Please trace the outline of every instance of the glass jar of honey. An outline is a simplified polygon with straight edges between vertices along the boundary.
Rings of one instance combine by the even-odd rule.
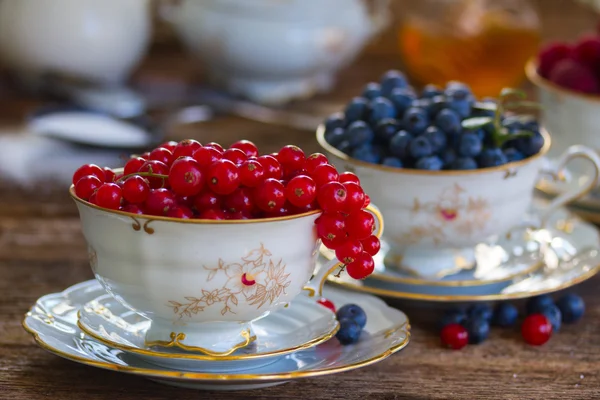
[[[443,86],[448,80],[458,80],[469,84],[476,96],[496,96],[503,87],[515,87],[519,85],[524,76],[524,64],[537,51],[540,40],[540,22],[537,12],[529,0],[420,0],[408,2],[409,7],[398,33],[400,50],[408,73],[414,81],[423,84],[431,83]]]

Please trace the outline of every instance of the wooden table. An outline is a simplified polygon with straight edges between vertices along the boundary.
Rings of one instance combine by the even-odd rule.
[[[413,329],[412,341],[405,350],[378,364],[348,373],[294,382],[282,386],[250,392],[228,393],[204,393],[159,385],[141,378],[92,368],[61,359],[38,348],[21,327],[22,316],[38,297],[64,288],[92,277],[75,207],[63,186],[47,192],[20,189],[2,183],[0,194],[0,399],[29,400],[46,398],[59,399],[190,399],[195,398],[232,399],[266,398],[277,399],[534,399],[600,399],[600,297],[596,294],[600,277],[592,279],[577,288],[586,300],[588,310],[583,320],[577,325],[565,327],[542,348],[529,347],[522,342],[518,330],[492,330],[491,339],[479,346],[470,346],[458,352],[442,349],[429,312],[410,304],[398,304],[411,318]],[[284,144],[295,143],[310,151],[317,151],[317,146],[311,133],[266,125],[233,117],[220,117],[214,121],[173,134],[173,138],[194,137],[228,143],[243,137],[255,141],[267,151],[274,151]],[[342,74],[343,89],[317,99],[342,101],[368,80],[379,76],[382,71],[399,64],[393,46],[393,37],[388,35],[375,49]],[[593,24],[594,15],[566,0],[543,0],[545,38],[573,38]],[[0,101],[0,120],[4,123],[16,122],[36,102],[29,99],[12,97]],[[158,71],[166,64],[180,66],[179,76],[190,72],[190,62],[180,55],[160,55],[150,57],[142,71]]]

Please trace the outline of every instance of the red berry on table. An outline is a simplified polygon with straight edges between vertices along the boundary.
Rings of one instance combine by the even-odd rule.
[[[572,53],[572,46],[562,43],[551,43],[541,50],[538,56],[538,71],[541,76],[548,78],[551,71],[558,62],[564,59],[570,58]]]
[[[367,211],[363,210],[359,211],[349,215],[346,219],[345,223],[347,232],[350,238],[355,239],[362,240],[366,239],[371,236],[375,228],[375,221],[373,215]]]
[[[374,270],[375,265],[372,256],[367,253],[363,251],[356,258],[353,262],[346,265],[346,270],[349,276],[355,279],[363,279],[369,276]]]
[[[215,162],[208,168],[207,175],[207,184],[210,189],[217,194],[224,195],[232,193],[240,185],[239,171],[238,167],[233,162],[229,160],[222,159]]]
[[[128,160],[124,167],[124,171],[123,172],[125,176],[138,172],[143,165],[147,160],[143,158],[139,157],[135,157]]]
[[[365,252],[366,252],[372,256],[375,256],[379,251],[381,247],[381,245],[380,241],[376,236],[372,235],[367,238],[362,240],[360,240],[361,245]]]
[[[201,213],[202,211],[212,209],[221,209],[221,205],[222,201],[220,196],[210,190],[207,189],[194,197],[193,204],[197,211]]]
[[[188,207],[181,205],[176,205],[174,206],[169,208],[169,209],[166,215],[167,217],[184,219],[188,219],[192,218],[194,214],[193,213]]]
[[[324,154],[320,153],[315,153],[307,157],[303,168],[309,175],[313,173],[316,167],[320,166],[318,165],[328,164],[328,160],[326,156]]]
[[[548,79],[558,85],[571,90],[583,93],[594,93],[598,92],[600,85],[598,79],[590,68],[572,59],[566,59],[560,61],[554,66],[550,72]]]
[[[265,175],[264,168],[258,160],[252,160],[250,159],[245,161],[239,166],[239,170],[240,180],[241,185],[248,187],[255,187],[259,185],[263,180]]]
[[[329,309],[334,313],[336,312],[336,308],[333,302],[325,298],[321,298],[316,302],[318,303]]]
[[[233,162],[234,164],[239,165],[245,161],[246,161],[248,157],[242,150],[235,148],[231,148],[223,152],[222,157],[223,159],[227,159]]]
[[[286,186],[286,197],[291,204],[297,207],[303,207],[307,206],[313,202],[317,196],[316,185],[313,179],[305,175],[300,175],[291,179]]]
[[[345,220],[344,216],[339,213],[324,213],[316,220],[317,228],[317,234],[325,246],[331,249],[335,249],[343,244],[347,241],[346,232]]]
[[[209,142],[204,145],[204,147],[211,147],[217,150],[221,153],[225,152],[224,151],[223,147],[219,144],[215,142]]]
[[[223,158],[222,152],[212,147],[207,147],[205,146],[198,149],[193,153],[193,157],[198,163],[203,170],[207,169],[210,165],[219,160]]]
[[[233,148],[241,150],[245,153],[247,157],[253,157],[251,156],[257,157],[259,153],[256,145],[250,141],[246,140],[241,140],[231,145],[231,148]]]
[[[82,177],[91,175],[96,177],[103,182],[105,181],[105,173],[103,169],[98,166],[94,164],[85,164],[77,169],[74,174],[72,178],[72,184],[76,184]]]
[[[105,176],[104,182],[106,182],[110,183],[115,182],[116,178],[116,173],[110,168],[106,167],[102,170],[104,170],[104,178]]]
[[[349,264],[355,261],[358,257],[363,251],[363,247],[360,241],[351,241],[347,241],[335,249],[336,258],[341,262],[345,264]]]
[[[199,219],[218,220],[225,220],[226,218],[225,214],[222,210],[216,209],[207,209],[200,212],[197,218]]]
[[[173,160],[183,156],[192,157],[193,153],[201,147],[201,145],[198,141],[191,139],[187,139],[181,141],[177,144],[173,150]]]
[[[159,161],[153,160],[148,160],[141,166],[138,172],[143,173],[148,173],[162,175],[168,175],[169,171],[169,167],[165,164]],[[169,186],[166,178],[157,177],[151,176],[147,176],[147,178],[151,188],[157,188]]]
[[[365,194],[361,186],[356,183],[352,182],[347,182],[342,184],[346,187],[347,194],[346,200],[344,206],[344,213],[350,214],[362,209],[365,201]]]
[[[204,174],[196,161],[191,157],[181,157],[173,162],[169,172],[169,183],[173,192],[178,195],[183,196],[193,196],[199,194],[204,185]]]
[[[360,181],[358,177],[358,176],[351,172],[344,172],[340,174],[339,175],[339,182],[342,183],[352,182],[357,184],[360,185]]]
[[[138,205],[134,204],[127,204],[121,208],[121,211],[127,212],[135,214],[143,215],[144,214],[144,210]]]
[[[454,323],[446,325],[442,330],[440,336],[442,345],[455,350],[459,350],[463,348],[467,345],[469,340],[467,331],[462,325]]]
[[[263,166],[264,170],[264,178],[266,179],[268,178],[281,179],[283,175],[283,171],[281,165],[277,159],[272,156],[268,155],[264,155],[257,158],[257,161]]]
[[[278,153],[276,158],[282,166],[284,170],[289,171],[301,170],[305,162],[305,155],[303,151],[298,147],[293,145],[287,145],[282,148]]]
[[[319,205],[324,212],[340,212],[344,211],[345,204],[347,197],[347,191],[343,184],[336,182],[330,182],[318,188],[317,199]]]
[[[120,208],[122,199],[122,190],[120,186],[114,183],[105,183],[100,186],[96,192],[96,197],[95,201],[98,206],[103,208],[117,210]]]
[[[84,200],[88,200],[92,195],[103,183],[97,176],[93,175],[88,175],[80,178],[77,182],[74,187],[76,195],[80,198]]]
[[[552,334],[552,325],[546,316],[542,314],[531,314],[525,318],[522,324],[521,329],[522,336],[528,344],[537,346],[542,345],[548,341]]]
[[[330,182],[338,181],[339,175],[336,169],[332,165],[328,164],[322,164],[315,168],[311,176],[315,182],[318,188]]]
[[[286,200],[285,193],[285,188],[282,182],[276,179],[268,178],[261,183],[255,190],[254,197],[255,204],[262,210],[266,212],[271,212],[280,208],[284,205]]]
[[[175,196],[171,191],[165,188],[159,188],[157,189],[152,189],[149,194],[148,198],[144,204],[144,208],[148,214],[158,216],[165,216],[168,212],[170,208],[176,206]]]
[[[252,192],[247,188],[238,188],[232,193],[228,195],[223,198],[223,209],[228,212],[233,213],[239,212],[250,213],[254,210],[255,206],[253,199]]]
[[[150,152],[149,159],[152,160],[156,160],[162,162],[168,166],[170,166],[174,160],[174,158],[172,152],[166,148],[158,147]]]
[[[161,147],[164,148],[168,150],[172,153],[178,143],[174,141],[169,141],[164,143],[157,147]]]
[[[145,202],[150,192],[150,187],[148,181],[142,177],[137,175],[135,175],[128,178],[123,182],[123,186],[122,191],[123,196],[127,202],[135,204],[141,204]]]

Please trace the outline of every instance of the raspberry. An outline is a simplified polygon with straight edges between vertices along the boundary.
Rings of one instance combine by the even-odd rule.
[[[576,61],[570,59],[566,59],[558,62],[552,69],[549,76],[549,80],[558,85],[571,90],[584,93],[597,93],[599,88],[599,83],[597,79],[590,68]]]
[[[594,71],[598,71],[600,68],[600,37],[594,36],[589,36],[581,39],[575,46],[573,50],[573,59],[588,67]]]
[[[569,58],[571,55],[573,50],[569,45],[562,43],[551,43],[541,50],[538,56],[538,63],[539,61],[538,70],[539,74],[545,78],[549,78],[550,72],[559,61]]]

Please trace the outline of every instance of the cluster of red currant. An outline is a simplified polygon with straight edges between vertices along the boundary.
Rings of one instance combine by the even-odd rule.
[[[374,216],[363,209],[369,205],[369,199],[361,187],[357,176],[348,172],[339,174],[324,154],[316,153],[306,157],[302,149],[291,145],[283,147],[277,154],[260,155],[256,146],[250,141],[240,140],[227,149],[214,142],[202,145],[197,141],[189,139],[178,142],[167,142],[147,153],[131,157],[125,165],[122,174],[91,164],[82,165],[73,175],[74,190],[77,197],[103,208],[133,213],[186,219],[231,220],[278,217],[305,213],[319,209],[324,213],[316,220],[318,236],[328,248],[333,249],[351,277],[361,279],[371,274],[374,267],[372,256],[379,252],[380,244],[378,238],[372,234],[375,228]]]

